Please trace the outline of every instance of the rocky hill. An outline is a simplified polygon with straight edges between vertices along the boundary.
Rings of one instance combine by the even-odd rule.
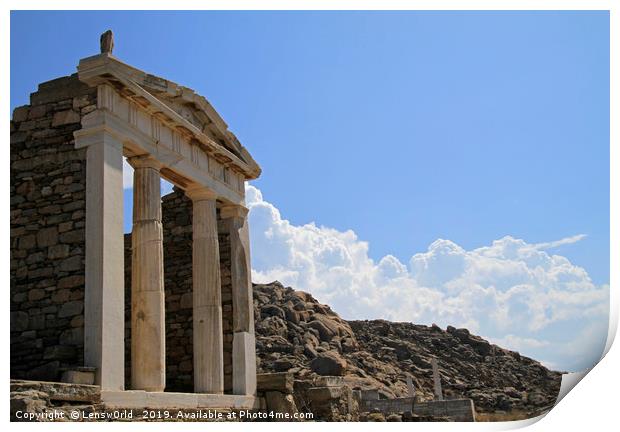
[[[381,320],[365,321],[344,321],[327,305],[321,304],[309,294],[274,282],[270,284],[254,284],[254,295],[257,347],[260,362],[259,372],[293,372],[298,379],[309,379],[319,375],[341,375],[352,388],[365,389],[377,389],[384,398],[407,396],[406,376],[411,374],[418,398],[428,400],[433,398],[431,359],[437,360],[445,398],[473,398],[477,412],[515,412],[527,417],[546,411],[555,403],[560,387],[561,375],[546,368],[536,361],[492,344],[464,329],[449,327],[444,330],[435,325],[427,326]]]

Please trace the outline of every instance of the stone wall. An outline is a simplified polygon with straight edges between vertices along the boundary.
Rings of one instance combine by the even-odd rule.
[[[415,398],[411,397],[405,397],[403,398],[381,399],[372,400],[364,399],[360,400],[360,407],[363,411],[372,412],[376,410],[386,414],[395,413],[412,412],[413,410]]]
[[[223,335],[224,381],[224,393],[232,393],[232,348],[234,332],[233,331],[233,315],[231,267],[231,258],[230,235],[225,231],[225,227],[220,218],[220,213],[218,208],[218,236],[220,259],[220,265],[222,305]]]
[[[438,417],[447,418],[453,421],[468,422],[475,421],[475,411],[473,401],[470,399],[436,400],[420,402],[415,400],[415,397],[409,397],[386,399],[366,399],[362,396],[360,402],[360,409],[365,412],[380,412],[387,415],[389,414],[411,412],[415,415],[421,417],[440,418]]]
[[[15,109],[10,127],[11,182],[10,186],[11,208],[10,317],[11,349],[11,377],[50,380],[58,380],[61,367],[83,365],[83,320],[85,217],[85,182],[86,176],[85,149],[75,150],[73,132],[80,128],[81,117],[96,109],[96,90],[83,85],[74,75],[39,84],[38,91],[30,95],[30,104]]]
[[[162,198],[162,214],[164,245],[164,258],[166,341],[166,391],[193,392],[193,333],[192,310],[193,304],[192,285],[192,201],[179,189],[175,188],[173,192]],[[218,225],[219,235],[221,272],[224,345],[225,393],[232,393],[232,284],[230,274],[230,249],[229,236],[223,232],[223,223]],[[125,234],[125,355],[126,388],[130,388],[131,341],[131,234]]]
[[[414,405],[414,414],[421,416],[443,417],[447,417],[454,421],[467,422],[475,421],[475,410],[473,402],[471,399],[456,399],[454,400],[416,402]]]

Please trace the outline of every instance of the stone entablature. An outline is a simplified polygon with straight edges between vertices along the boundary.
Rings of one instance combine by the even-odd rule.
[[[125,64],[107,53],[81,60],[78,69],[79,80],[89,85],[98,87],[98,110],[85,117],[82,122],[84,130],[76,134],[76,138],[87,135],[89,130],[105,128],[123,140],[123,152],[126,157],[151,154],[162,163],[161,176],[185,189],[200,185],[215,191],[224,199],[239,205],[244,199],[244,181],[257,178],[260,174],[260,168],[204,98],[169,81],[154,77]],[[155,82],[160,82],[159,92],[164,92],[160,99],[148,91],[152,89]]]

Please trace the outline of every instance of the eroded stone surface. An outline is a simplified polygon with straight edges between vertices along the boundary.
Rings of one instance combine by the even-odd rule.
[[[512,409],[538,413],[552,406],[556,399],[560,385],[560,374],[547,369],[538,362],[492,344],[466,330],[448,327],[447,331],[439,328],[407,323],[393,323],[385,320],[363,321],[344,321],[326,305],[322,305],[310,295],[275,283],[254,285],[257,349],[260,360],[258,373],[280,371],[283,364],[289,365],[287,371],[295,374],[296,379],[315,383],[317,375],[311,364],[317,356],[332,356],[333,352],[347,362],[343,381],[352,388],[373,390],[379,398],[408,397],[407,375],[411,375],[411,382],[420,400],[434,400],[434,391],[431,359],[436,357],[446,399],[472,398],[478,411],[489,411]],[[299,320],[284,319],[279,311],[294,311]],[[313,322],[325,324],[325,330],[316,325],[308,325]]]

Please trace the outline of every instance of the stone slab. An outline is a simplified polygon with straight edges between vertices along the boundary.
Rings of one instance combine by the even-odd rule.
[[[65,370],[62,375],[61,381],[65,383],[93,385],[95,381],[95,371],[94,371]]]
[[[370,412],[377,410],[385,414],[411,412],[414,410],[414,398],[407,397],[405,398],[382,399],[370,400],[362,400],[360,406],[361,411]]]
[[[10,387],[11,392],[21,392],[31,390],[35,390],[43,392],[47,394],[51,400],[78,402],[98,402],[100,398],[100,387],[95,385],[74,384],[42,381],[11,380]]]
[[[257,374],[257,389],[262,392],[271,391],[278,391],[284,393],[292,393],[294,384],[293,375],[287,372],[282,372],[278,373],[269,373]]]
[[[414,414],[424,416],[439,416],[448,417],[456,421],[461,421],[466,422],[475,421],[475,410],[473,402],[471,399],[457,399],[453,400],[434,401],[420,402],[416,402],[414,405]]]
[[[239,395],[255,395],[257,390],[256,371],[256,354],[255,339],[253,334],[246,332],[238,332],[234,334],[233,341],[232,363],[233,367],[233,393]]]
[[[103,391],[101,394],[101,400],[108,408],[126,408],[130,409],[137,408],[169,409],[174,408],[237,409],[260,409],[261,404],[259,398],[254,396],[238,395],[223,395],[192,393],[160,392],[130,391]]]
[[[317,387],[336,387],[341,386],[345,384],[344,377],[340,376],[318,376],[314,381],[314,385]]]

